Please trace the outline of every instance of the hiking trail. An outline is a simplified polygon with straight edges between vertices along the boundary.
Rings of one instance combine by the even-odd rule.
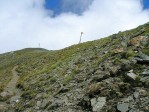
[[[12,70],[12,78],[5,88],[3,92],[1,93],[0,94],[2,97],[7,98],[7,101],[1,102],[0,103],[0,111],[2,107],[2,109],[5,109],[7,106],[9,108],[10,107],[15,103],[19,102],[19,100],[21,97],[21,92],[22,94],[21,90],[16,87],[17,83],[17,82],[20,77],[16,71],[16,68],[19,66],[15,66]],[[10,104],[8,104],[9,101]]]

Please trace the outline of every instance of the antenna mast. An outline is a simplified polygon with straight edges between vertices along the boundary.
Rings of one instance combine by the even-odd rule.
[[[39,46],[40,49],[40,43],[38,44]]]
[[[81,32],[79,43],[81,43],[81,38],[83,34],[83,32]]]

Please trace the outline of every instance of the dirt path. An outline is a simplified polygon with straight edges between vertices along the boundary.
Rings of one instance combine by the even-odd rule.
[[[21,95],[21,91],[17,88],[16,87],[17,82],[20,77],[16,71],[17,66],[15,66],[12,70],[12,76],[13,74],[12,78],[5,88],[4,90],[0,95],[3,97],[7,98],[7,103],[9,100],[10,105],[14,104],[15,103],[20,101],[18,100],[22,97],[20,97]],[[2,107],[4,108],[9,106],[9,104],[8,104],[4,101],[5,102],[0,102],[0,112]]]
[[[12,74],[13,76],[11,80],[8,84],[4,91],[5,93],[6,91],[8,95],[20,95],[20,92],[19,91],[16,87],[17,82],[19,78],[18,73],[15,71],[17,67],[16,65],[12,70]]]

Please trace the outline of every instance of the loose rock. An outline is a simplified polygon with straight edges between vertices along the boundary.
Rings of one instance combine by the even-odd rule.
[[[126,112],[130,109],[128,109],[128,104],[126,103],[121,103],[123,104],[119,104],[118,103],[117,108],[120,112]]]
[[[95,98],[91,99],[91,104],[93,112],[99,112],[106,103],[106,97],[98,97],[98,99]]]

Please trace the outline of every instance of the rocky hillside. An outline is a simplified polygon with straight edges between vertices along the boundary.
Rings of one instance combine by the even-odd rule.
[[[5,112],[148,112],[149,110],[149,22],[143,25],[131,30],[112,35],[108,37],[93,41],[71,46],[67,48],[60,50],[54,51],[50,51],[43,49],[25,49],[8,53],[2,54],[0,56],[0,103],[0,111]],[[18,79],[15,79],[16,75],[18,75]],[[14,87],[14,90],[10,90],[10,88]]]

